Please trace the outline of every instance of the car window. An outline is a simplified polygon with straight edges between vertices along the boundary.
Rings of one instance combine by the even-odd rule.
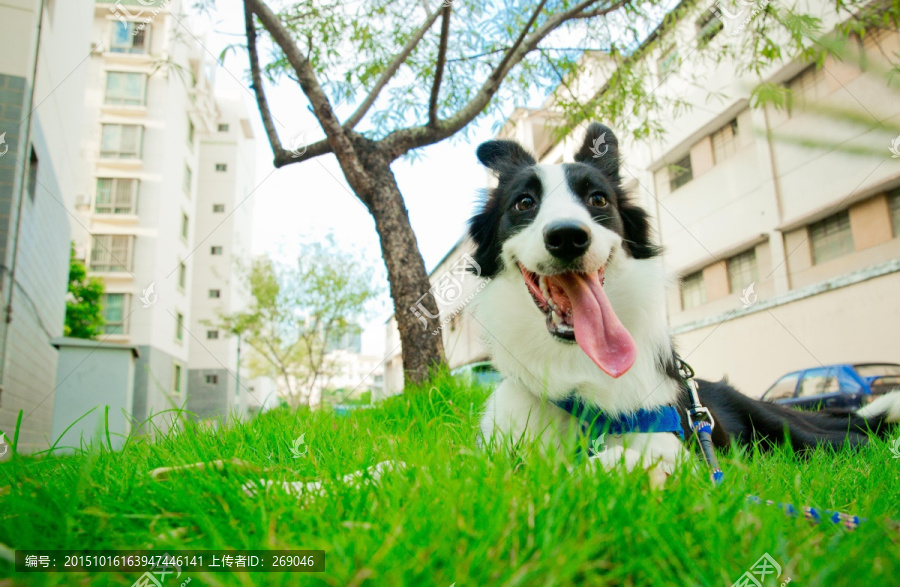
[[[855,367],[858,374],[863,377],[884,376],[900,376],[900,365],[882,364],[872,364],[870,365],[856,365]]]
[[[839,392],[840,388],[836,369],[814,369],[806,371],[800,385],[798,397],[804,397]]]
[[[771,401],[793,397],[794,391],[796,387],[799,376],[797,373],[787,375],[778,380],[764,395],[763,400]]]

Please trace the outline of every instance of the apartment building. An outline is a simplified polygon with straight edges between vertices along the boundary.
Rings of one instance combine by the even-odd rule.
[[[0,3],[0,300],[0,431],[12,439],[20,409],[23,414],[18,441],[18,451],[23,453],[46,449],[51,434],[56,381],[57,353],[49,341],[63,334],[66,286],[68,278],[70,227],[70,213],[75,197],[74,182],[80,165],[78,140],[83,121],[69,113],[83,102],[86,72],[84,62],[90,53],[90,25],[93,0],[12,0]]]
[[[758,79],[741,76],[735,63],[706,60],[695,52],[700,44],[719,43],[740,31],[755,14],[750,6],[738,18],[700,4],[646,56],[655,77],[651,86],[661,98],[679,98],[694,106],[662,115],[665,133],[661,139],[636,141],[620,131],[624,185],[653,216],[657,235],[665,250],[663,261],[674,282],[668,301],[668,318],[680,352],[703,378],[727,377],[745,393],[758,396],[781,375],[792,370],[838,362],[900,362],[900,345],[896,339],[900,318],[895,292],[900,285],[900,161],[889,149],[895,137],[884,128],[900,124],[900,101],[879,72],[900,48],[900,33],[873,29],[860,40],[858,60],[827,59],[822,67],[800,61],[771,64]],[[537,110],[516,109],[498,135],[523,142],[544,163],[570,162],[581,143],[583,130],[556,142],[551,132],[556,117],[553,97]],[[616,66],[601,53],[584,56],[582,75],[561,88],[586,101],[600,92]],[[751,107],[751,91],[762,81],[790,88],[792,97],[786,107]],[[812,2],[806,10],[823,18],[826,28],[836,23],[825,2]],[[821,112],[826,108],[854,111],[861,123],[840,120]],[[458,328],[484,335],[476,322],[464,315]],[[469,358],[475,361],[481,353],[474,348]]]
[[[218,100],[214,92],[214,63],[189,30],[178,0],[139,0],[108,2],[96,1],[91,36],[95,50],[88,62],[81,153],[83,172],[77,180],[76,247],[92,275],[101,276],[107,288],[103,302],[106,321],[104,341],[136,345],[141,353],[135,369],[134,418],[137,423],[172,407],[196,408],[201,417],[225,414],[238,398],[237,343],[202,324],[219,310],[230,311],[246,301],[234,276],[234,261],[249,254],[253,180],[252,134],[247,113],[235,100]],[[153,421],[164,430],[167,422]]]
[[[215,327],[220,315],[233,313],[246,308],[250,298],[245,283],[240,276],[240,264],[251,257],[251,228],[255,182],[254,138],[247,111],[239,96],[217,99],[218,115],[213,132],[201,135],[197,174],[198,181],[197,204],[193,226],[195,246],[191,275],[193,283],[190,323],[194,339],[190,344],[188,369],[189,409],[201,418],[222,417],[261,400],[245,372],[242,380],[235,368],[241,351],[239,339]]]

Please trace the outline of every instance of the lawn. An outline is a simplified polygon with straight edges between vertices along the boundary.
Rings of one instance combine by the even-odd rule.
[[[768,576],[764,585],[892,585],[900,574],[897,521],[900,517],[900,459],[893,459],[888,443],[877,441],[861,452],[836,454],[821,449],[805,460],[786,452],[767,455],[724,454],[725,483],[714,490],[705,477],[684,468],[661,491],[651,492],[645,475],[592,473],[582,465],[568,472],[563,458],[530,458],[519,460],[480,453],[474,441],[484,389],[467,389],[444,374],[426,388],[344,416],[320,412],[277,410],[219,431],[190,430],[151,442],[129,442],[121,452],[95,451],[74,456],[15,459],[0,466],[0,542],[12,549],[323,549],[323,573],[236,573],[190,572],[163,582],[167,585],[264,585],[424,585],[428,586],[543,585],[731,585],[767,552],[781,567],[781,577]],[[327,482],[321,495],[295,497],[275,488],[249,497],[240,486],[260,476],[281,480],[331,479],[391,458],[409,465],[370,486]],[[131,585],[140,573],[15,574],[7,561],[1,567],[5,585]],[[854,513],[869,519],[854,531],[789,517],[775,507],[746,503],[745,495]],[[158,482],[148,475],[153,468],[238,457],[252,466],[179,475]],[[294,459],[291,443],[303,433],[309,453]]]

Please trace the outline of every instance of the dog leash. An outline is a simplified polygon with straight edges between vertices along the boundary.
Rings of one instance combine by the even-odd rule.
[[[679,376],[690,392],[691,408],[686,409],[689,425],[697,436],[703,458],[710,470],[710,478],[715,486],[719,485],[724,477],[715,455],[711,434],[715,424],[711,414],[700,402],[694,370],[682,359],[676,355],[676,363]],[[867,520],[856,515],[804,506],[798,510],[793,504],[763,500],[759,497],[747,494],[746,499],[749,504],[775,506],[789,516],[794,517],[801,513],[803,517],[815,524],[826,521],[839,525],[848,530],[854,530],[863,522]],[[889,519],[886,521],[900,533],[900,524]]]
[[[702,455],[710,471],[710,478],[715,486],[722,482],[724,475],[718,463],[714,450],[711,434],[715,424],[713,417],[707,408],[703,407],[699,399],[698,386],[694,378],[696,373],[685,361],[676,355],[677,370],[682,382],[688,389],[690,393],[691,407],[686,409],[689,426],[697,436]]]

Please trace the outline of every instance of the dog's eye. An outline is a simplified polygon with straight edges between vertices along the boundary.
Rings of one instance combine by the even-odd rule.
[[[520,195],[516,200],[514,206],[517,211],[527,211],[532,209],[535,205],[535,199],[528,195]]]
[[[603,195],[598,193],[594,193],[589,196],[587,200],[588,205],[595,207],[605,207],[608,203],[607,198]]]

